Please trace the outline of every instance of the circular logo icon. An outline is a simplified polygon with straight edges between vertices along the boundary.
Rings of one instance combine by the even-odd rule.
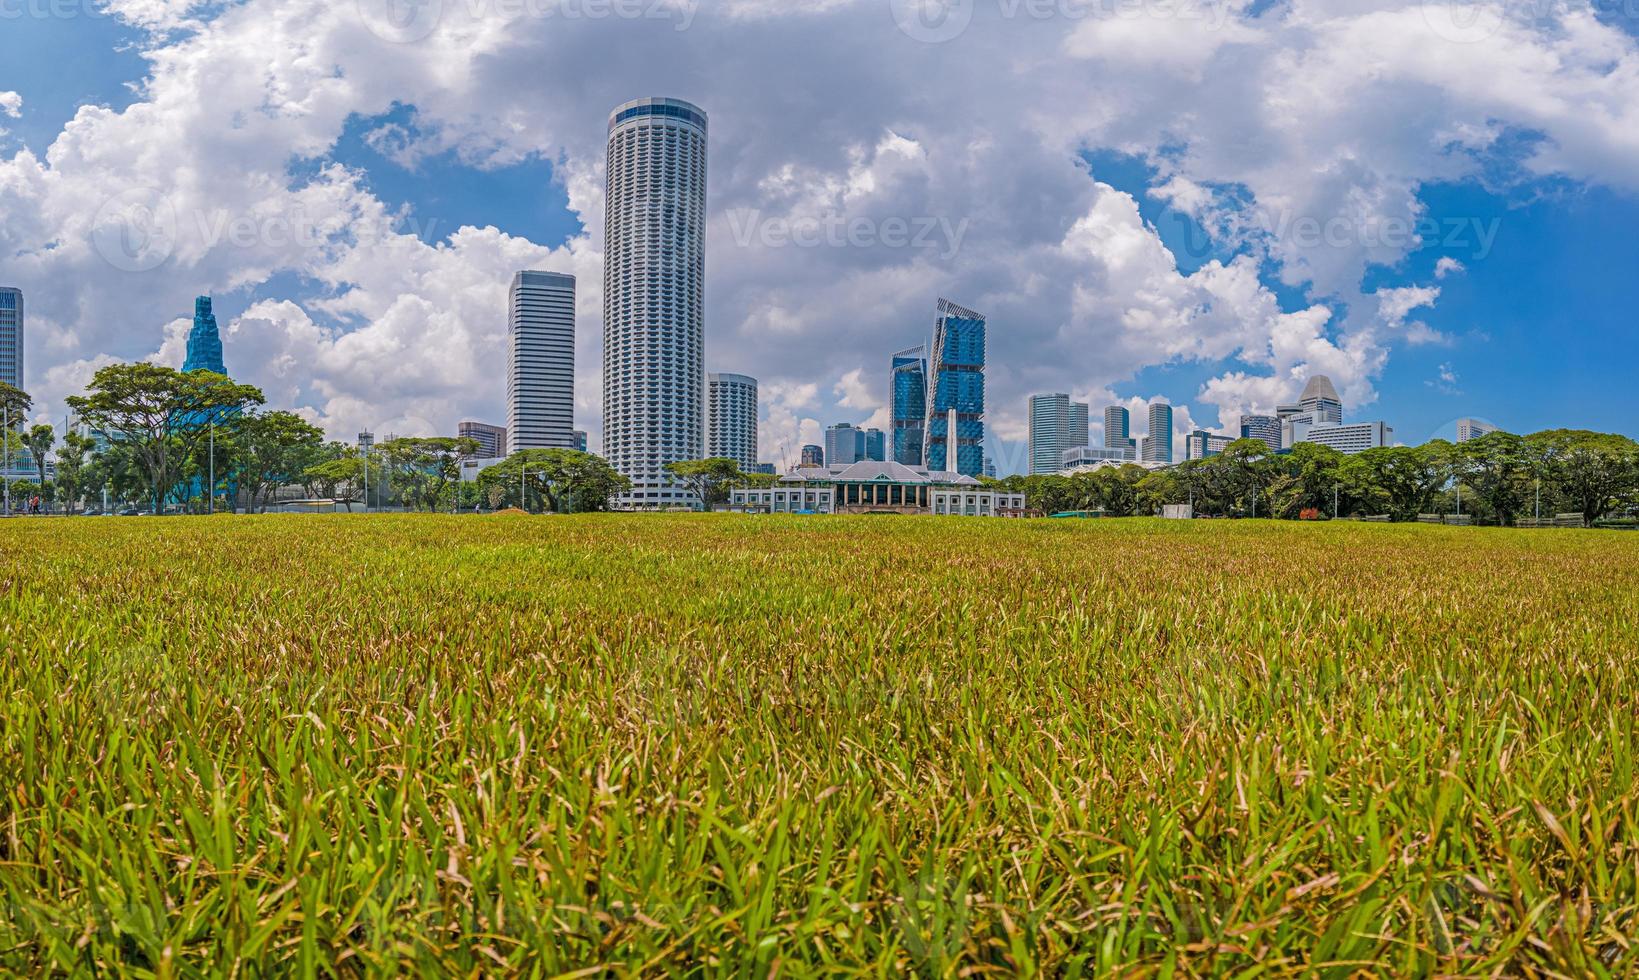
[[[915,40],[925,43],[944,43],[961,36],[969,27],[973,19],[975,0],[891,0],[891,9],[899,30]]]
[[[92,241],[97,251],[115,268],[129,272],[144,272],[159,267],[173,254],[177,239],[177,222],[175,210],[168,198],[157,188],[143,187],[128,190],[109,198],[96,213],[92,230]]]
[[[1456,43],[1469,44],[1480,43],[1491,39],[1502,29],[1506,15],[1503,6],[1493,0],[1423,0],[1421,7],[1425,21],[1439,38]]]
[[[368,28],[379,37],[391,43],[413,43],[426,39],[438,26],[443,14],[443,0],[356,0],[360,16]]]

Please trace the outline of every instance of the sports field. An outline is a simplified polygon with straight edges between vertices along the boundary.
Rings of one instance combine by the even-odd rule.
[[[1639,535],[1410,526],[635,516],[453,518],[347,517],[17,520],[0,522],[0,972],[201,976],[436,974],[953,975],[1038,973],[1631,975],[1639,970],[1639,737]]]

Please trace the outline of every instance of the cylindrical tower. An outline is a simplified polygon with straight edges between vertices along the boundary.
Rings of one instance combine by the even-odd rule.
[[[705,447],[704,277],[708,123],[706,113],[689,103],[669,98],[648,98],[621,105],[609,118],[604,264],[603,445],[608,462],[634,484],[620,504],[643,509],[693,504],[692,494],[669,479],[663,467],[669,463],[703,458]]]

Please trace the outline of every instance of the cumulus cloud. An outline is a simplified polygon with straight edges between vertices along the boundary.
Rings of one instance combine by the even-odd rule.
[[[1481,43],[1431,4],[1406,0],[1299,0],[1213,4],[1216,26],[1093,7],[1088,17],[1008,18],[984,3],[971,26],[938,44],[899,29],[878,0],[793,5],[756,0],[661,4],[641,18],[541,16],[550,5],[442,4],[429,22],[382,23],[372,3],[260,0],[221,6],[178,0],[117,0],[109,9],[143,32],[149,74],[128,109],[82,108],[50,146],[0,157],[0,256],[30,295],[30,382],[54,398],[99,360],[175,354],[163,329],[201,291],[257,300],[225,326],[230,367],[346,438],[361,428],[449,431],[461,417],[501,418],[505,292],[513,271],[532,267],[579,277],[578,422],[598,439],[604,115],[634,95],[675,94],[704,104],[713,122],[707,301],[709,365],[763,380],[763,454],[775,460],[820,437],[824,422],[880,416],[890,352],[927,340],[940,294],[990,315],[992,429],[1016,438],[1031,391],[1113,392],[1147,367],[1188,362],[1215,366],[1193,401],[1231,432],[1238,415],[1292,397],[1310,373],[1329,373],[1353,408],[1369,404],[1396,345],[1443,339],[1410,315],[1439,301],[1439,288],[1395,281],[1365,294],[1368,272],[1397,269],[1430,235],[1421,187],[1482,174],[1509,133],[1532,133],[1520,171],[1634,189],[1639,134],[1639,55],[1633,39],[1578,2],[1533,12],[1479,0]],[[345,129],[359,120],[380,167],[415,167],[444,153],[475,169],[529,162],[552,169],[581,231],[548,244],[380,198],[370,173],[331,159]],[[1131,197],[1081,159],[1095,149],[1130,154],[1156,171],[1152,195],[1200,221],[1219,256],[1186,272]],[[1436,279],[1462,272],[1463,259],[1445,258]],[[1185,420],[1192,392],[1169,392]]]

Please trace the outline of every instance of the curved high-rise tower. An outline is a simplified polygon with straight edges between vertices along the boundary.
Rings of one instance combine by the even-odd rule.
[[[685,101],[652,97],[623,104],[609,117],[604,265],[603,446],[609,464],[632,481],[632,491],[619,501],[625,506],[650,508],[692,504],[692,494],[666,476],[667,463],[702,458],[705,449],[704,282],[708,122],[705,112]]]

